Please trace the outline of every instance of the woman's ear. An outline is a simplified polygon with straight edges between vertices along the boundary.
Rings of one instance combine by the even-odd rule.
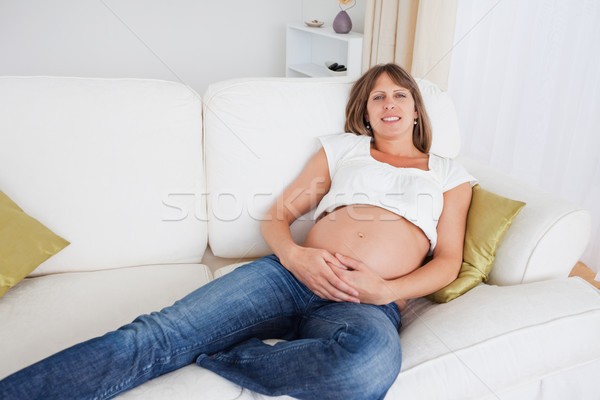
[[[368,112],[365,112],[364,117],[364,118],[366,122],[370,122],[368,114]]]

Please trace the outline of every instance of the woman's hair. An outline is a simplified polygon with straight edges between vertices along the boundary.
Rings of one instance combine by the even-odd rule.
[[[397,84],[409,90],[414,100],[416,110],[418,115],[417,122],[413,129],[413,143],[418,150],[424,153],[428,153],[431,146],[432,137],[430,121],[425,109],[424,103],[419,89],[417,84],[410,74],[398,65],[391,63],[377,65],[371,68],[358,79],[352,87],[349,100],[346,107],[346,120],[344,128],[346,132],[351,132],[361,135],[372,136],[372,132],[367,127],[367,122],[365,118],[368,98],[379,76],[385,73]]]

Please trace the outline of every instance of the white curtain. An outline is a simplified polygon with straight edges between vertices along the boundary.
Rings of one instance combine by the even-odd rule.
[[[459,0],[449,81],[449,90],[457,109],[462,135],[462,153],[538,186],[589,209],[593,219],[591,242],[582,259],[593,271],[600,272],[600,0]]]
[[[365,12],[364,44],[363,49],[363,71],[376,64],[394,62],[402,66],[415,77],[428,79],[444,89],[447,88],[451,52],[453,43],[454,23],[456,11],[456,0],[367,0]]]

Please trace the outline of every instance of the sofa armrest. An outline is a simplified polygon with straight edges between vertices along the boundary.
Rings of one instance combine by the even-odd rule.
[[[505,197],[526,202],[527,204],[513,222],[497,251],[495,263],[489,278],[489,283],[497,285],[510,285],[568,276],[572,268],[580,258],[589,241],[591,229],[591,216],[589,211],[534,186],[493,169],[467,157],[461,156],[456,159],[475,176],[484,188]]]

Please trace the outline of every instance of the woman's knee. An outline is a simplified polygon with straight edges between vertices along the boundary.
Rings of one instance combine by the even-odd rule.
[[[361,337],[362,345],[351,349],[345,348],[343,352],[344,356],[338,358],[338,362],[331,363],[337,369],[336,374],[342,381],[342,386],[348,390],[348,398],[369,399],[378,399],[383,398],[388,389],[392,385],[400,371],[402,356],[400,342],[397,332],[390,329],[377,330],[371,337]]]
[[[354,378],[357,382],[361,382],[364,387],[370,388],[375,392],[383,391],[384,394],[395,380],[401,368],[402,356],[399,338],[396,334],[396,337],[386,341],[382,341],[366,348],[364,354],[357,358],[354,363],[354,367],[361,376],[359,377],[355,376]]]

